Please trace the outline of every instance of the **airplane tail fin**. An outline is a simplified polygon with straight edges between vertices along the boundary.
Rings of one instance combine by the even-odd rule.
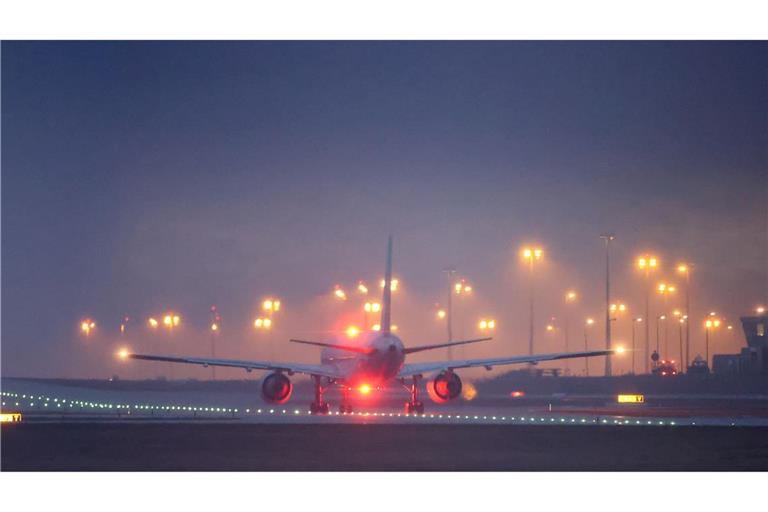
[[[392,272],[392,236],[390,235],[388,239],[387,251],[386,268],[384,281],[381,318],[380,323],[382,334],[389,334],[391,331],[391,294]]]

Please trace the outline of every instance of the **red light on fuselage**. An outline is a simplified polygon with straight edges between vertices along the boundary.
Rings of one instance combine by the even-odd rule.
[[[525,396],[525,392],[516,390],[517,391],[512,391],[510,394],[511,397],[516,398],[522,397]]]

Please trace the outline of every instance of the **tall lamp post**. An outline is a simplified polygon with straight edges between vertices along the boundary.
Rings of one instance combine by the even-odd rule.
[[[720,326],[720,320],[715,318],[711,318],[706,320],[705,324],[706,330],[706,334],[705,355],[707,363],[708,368],[711,368],[710,364],[709,355],[710,338],[712,337],[712,330]]]
[[[627,310],[627,306],[623,303],[614,303],[609,305],[608,312],[609,310],[609,322],[618,322],[618,316],[625,313]]]
[[[649,275],[651,270],[655,270],[659,265],[657,258],[653,256],[640,256],[637,261],[637,267],[644,273],[645,291],[645,314],[644,327],[645,327],[644,368],[645,373],[649,373],[650,349],[650,334],[649,327],[650,305],[650,292]]]
[[[449,267],[443,270],[448,276],[447,313],[445,313],[447,333],[448,342],[453,341],[452,324],[453,314],[452,301],[454,277],[456,273],[456,269],[452,267]],[[452,360],[452,348],[450,345],[447,349],[447,356],[449,361]]]
[[[636,342],[635,325],[644,321],[642,317],[633,318],[633,319],[632,324],[632,373],[634,376],[635,372],[636,346]]]
[[[588,344],[588,328],[594,325],[594,318],[587,318],[585,322],[584,331],[584,352],[588,352],[589,349]],[[588,378],[589,374],[589,357],[584,357],[585,365],[585,374]]]
[[[571,291],[566,292],[565,297],[564,320],[564,351],[567,353],[569,350],[569,304],[575,303],[577,296],[576,292],[571,290]],[[569,360],[566,358],[564,362],[565,366],[565,372],[569,374]]]
[[[267,316],[266,320],[268,320],[268,346],[270,357],[274,361],[274,343],[269,328],[271,328],[273,324],[273,315],[281,310],[281,303],[279,299],[267,298],[262,303],[262,309],[266,312]]]
[[[609,306],[610,304],[610,242],[616,238],[613,234],[603,234],[599,237],[605,241],[605,315],[605,326],[606,350],[611,350],[611,326]],[[605,359],[605,376],[611,376],[612,372],[612,358],[607,356]]]
[[[660,283],[657,288],[658,293],[662,296],[663,300],[663,314],[666,316],[668,313],[668,296],[676,291],[676,286],[665,283]],[[664,357],[666,360],[669,356],[668,349],[668,325],[665,321],[664,326],[664,347],[665,345]],[[658,350],[658,339],[657,341],[657,352]],[[658,332],[657,335],[658,338]]]
[[[215,305],[212,305],[210,309],[211,315],[210,336],[211,334],[211,357],[215,359],[216,355],[215,346],[217,338],[221,329],[221,317]],[[216,380],[216,366],[211,364],[212,374],[212,380]]]
[[[685,275],[685,315],[686,319],[691,318],[690,305],[690,297],[691,275],[693,265],[689,263],[682,263],[677,266],[678,273]],[[685,354],[684,365],[686,373],[690,362],[690,322],[686,321],[685,324]]]
[[[530,289],[529,302],[529,355],[533,355],[534,351],[534,302],[535,290],[534,267],[534,263],[542,258],[543,254],[543,250],[540,248],[533,248],[525,247],[522,252],[523,259],[529,264],[529,285]]]

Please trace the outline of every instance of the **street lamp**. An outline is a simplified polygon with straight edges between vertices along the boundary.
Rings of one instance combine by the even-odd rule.
[[[650,272],[658,268],[659,262],[657,258],[653,256],[645,255],[637,258],[637,266],[643,273],[645,281],[645,319],[644,323],[645,339],[645,350],[644,365],[645,373],[649,373],[650,347],[650,335],[649,328],[650,306],[650,284],[649,282]]]
[[[363,281],[359,281],[357,286],[357,290],[361,293],[363,294],[367,294],[368,292],[368,287],[365,285]]]
[[[81,321],[80,328],[81,332],[83,332],[87,339],[89,338],[91,333],[95,328],[97,324],[92,320],[87,318]]]
[[[212,305],[210,309],[211,317],[210,333],[211,337],[211,357],[215,359],[215,348],[216,340],[218,336],[221,329],[221,317],[217,309],[216,305]],[[216,366],[211,364],[212,374],[212,380],[216,380]]]
[[[685,276],[685,314],[686,318],[690,318],[691,313],[690,308],[690,298],[691,276],[693,265],[689,263],[680,263],[677,268],[678,273]],[[690,353],[690,323],[685,321],[685,357],[684,361],[686,372],[690,361],[689,355]]]
[[[334,292],[333,292],[336,299],[343,301],[347,298],[346,294],[342,288],[338,285],[337,284],[334,288]]]
[[[666,320],[666,315],[658,315],[656,321],[656,352],[660,354],[660,322]],[[667,355],[667,348],[665,345],[665,359]],[[666,329],[666,322],[665,327]]]
[[[522,251],[522,257],[529,266],[529,284],[530,288],[529,307],[529,355],[533,355],[534,351],[534,300],[535,292],[534,269],[534,263],[543,257],[543,250],[539,248],[524,247]]]
[[[588,347],[588,330],[595,322],[593,318],[590,317],[586,319],[584,327],[584,351],[588,352],[589,348]],[[589,358],[585,356],[584,360],[585,364],[585,375],[589,377]]]
[[[578,296],[576,292],[572,290],[570,290],[565,293],[564,323],[564,327],[563,331],[564,335],[564,351],[567,353],[569,350],[569,309],[568,305],[576,302]],[[565,359],[564,363],[565,365],[565,372],[569,374],[569,359]]]
[[[636,338],[635,331],[635,324],[643,322],[643,317],[638,317],[633,319],[632,324],[632,373],[634,376],[635,372],[636,345],[635,342]]]
[[[676,287],[672,284],[662,282],[658,284],[657,289],[658,293],[662,296],[663,302],[663,312],[665,315],[668,314],[668,296],[676,292]],[[665,350],[664,357],[667,358],[669,357],[668,348],[668,325],[665,321],[664,326],[664,336]]]
[[[685,365],[685,370],[687,373],[687,365],[683,359],[684,354],[683,349],[683,325],[687,326],[687,322],[685,317],[678,318],[679,326],[679,352],[680,356],[681,366]],[[680,368],[678,373],[682,373],[683,369],[684,368]]]
[[[482,319],[478,322],[478,326],[481,331],[495,330],[496,321],[492,319]]]
[[[380,312],[381,308],[381,304],[377,302],[366,302],[363,307],[364,311],[364,330],[367,331],[369,327],[370,321],[370,317],[369,319],[370,314]]]
[[[611,332],[610,311],[608,310],[610,302],[610,243],[615,239],[615,235],[609,233],[607,234],[601,234],[599,237],[605,241],[605,326],[606,348],[607,350],[611,350],[612,341],[611,338]],[[605,376],[611,376],[612,372],[612,357],[605,357]]]
[[[393,292],[397,291],[399,287],[399,280],[395,278],[392,278],[390,286],[390,290]],[[380,288],[384,288],[385,284],[385,280],[381,278],[380,283]]]
[[[708,367],[709,367],[709,353],[710,337],[714,335],[710,333],[712,331],[720,326],[720,320],[715,318],[710,318],[705,321],[706,332],[706,336],[705,355]],[[712,313],[711,316],[715,316]]]

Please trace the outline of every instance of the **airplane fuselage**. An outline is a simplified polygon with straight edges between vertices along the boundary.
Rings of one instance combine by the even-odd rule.
[[[353,386],[365,384],[375,387],[381,385],[397,376],[404,363],[405,357],[404,345],[400,338],[391,333],[385,334],[372,332],[368,333],[361,333],[362,340],[361,347],[373,349],[370,354],[358,354],[331,348],[324,348],[321,353],[321,360],[323,364],[333,365],[345,376],[344,383]]]

